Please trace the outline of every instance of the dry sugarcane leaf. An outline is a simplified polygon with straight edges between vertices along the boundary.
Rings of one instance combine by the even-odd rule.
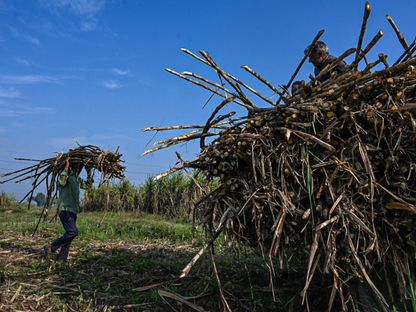
[[[173,299],[186,305],[192,309],[199,312],[206,312],[206,310],[199,306],[187,300],[183,297],[173,292],[169,292],[164,290],[158,290],[158,294],[163,297],[165,297]]]

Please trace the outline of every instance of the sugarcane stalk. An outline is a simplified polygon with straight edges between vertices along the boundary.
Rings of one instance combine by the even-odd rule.
[[[254,89],[247,84],[243,82],[234,76],[229,74],[228,75],[232,80],[241,85],[248,90],[262,99],[270,104],[274,105],[273,101],[272,101],[264,96]],[[207,65],[211,67],[212,67],[210,63],[207,61],[198,56],[192,52],[184,48],[182,48],[181,51],[182,51],[198,60]]]
[[[201,138],[203,136],[207,137],[210,136],[216,136],[220,134],[218,133],[207,133],[203,134],[197,133],[196,134],[190,135],[186,135],[176,138],[174,138],[166,142],[165,144],[149,149],[142,153],[142,156],[149,154],[162,149],[176,145],[184,141],[189,141],[189,140]]]
[[[357,45],[356,51],[356,55],[354,61],[357,61],[361,52],[361,49],[364,36],[366,31],[368,19],[370,15],[371,11],[371,6],[369,2],[367,1],[365,4],[363,19],[360,33]],[[358,61],[356,64],[358,65]]]
[[[234,84],[230,76],[224,71],[220,68],[207,52],[200,50],[202,51],[199,51],[203,56],[217,72],[220,76],[224,78],[237,92],[239,94],[239,98],[246,104],[246,107],[249,111],[256,107],[252,101],[246,96],[238,86]]]
[[[410,47],[409,46],[406,40],[401,32],[395,23],[391,16],[387,15],[386,14],[386,18],[392,27],[395,32],[397,37],[402,45],[405,51],[406,50]],[[410,55],[409,57],[411,57]]]
[[[145,132],[150,131],[165,131],[176,130],[195,129],[202,129],[206,126],[202,125],[190,125],[184,126],[180,125],[177,125],[173,126],[168,126],[162,127],[164,126],[156,127],[147,127],[141,130]],[[213,125],[210,127],[215,128],[222,129],[226,129],[225,123],[224,122],[224,126],[218,125]]]
[[[268,98],[263,95],[259,92],[248,85],[240,80],[230,75],[231,79],[237,83],[237,85],[241,85],[242,86],[257,96],[261,98],[261,99],[274,106],[274,102]]]
[[[416,43],[411,47],[409,47],[409,51],[405,57],[403,58],[402,62],[404,62],[408,60],[413,57],[415,56],[413,55],[416,51]]]
[[[2,176],[9,176],[16,173],[21,172],[21,173],[8,179],[1,181],[0,180],[0,184],[1,184],[15,180],[18,178],[25,176],[35,171],[36,167],[34,168],[29,168],[31,169],[26,168],[10,173],[5,174]],[[29,178],[33,178],[37,175],[35,174],[36,175],[29,176]],[[47,166],[47,164],[46,164],[40,168],[43,168]],[[47,171],[48,169],[44,170]],[[34,165],[37,166],[39,165]],[[18,183],[17,181],[16,183]]]
[[[182,75],[189,76],[196,78],[219,89],[220,89],[232,96],[232,97],[239,98],[241,99],[239,95],[229,90],[223,86],[217,83],[211,81],[201,76],[191,72],[182,72]]]
[[[33,194],[35,188],[36,188],[43,182],[48,178],[48,174],[39,181],[38,180],[40,177],[40,175],[38,175],[35,180],[33,184],[32,183],[32,188],[19,202],[19,204],[23,203],[24,200]]]
[[[263,83],[267,86],[274,92],[280,96],[283,100],[286,100],[285,96],[284,98],[284,93],[279,90],[275,87],[268,81],[264,78],[258,73],[256,72],[248,66],[247,65],[243,65],[242,68],[254,76]]]
[[[189,78],[175,71],[168,68],[167,67],[166,71],[185,80],[201,87],[218,95],[224,98],[227,98],[227,96],[217,90],[203,84],[198,81]],[[252,107],[238,100],[233,101],[237,104],[246,108],[249,110],[252,110]]]
[[[183,135],[172,138],[161,140],[154,143],[154,145],[163,145],[167,143],[171,143],[183,141],[188,141],[194,139],[203,137],[204,135],[209,136],[218,135],[219,133],[220,132],[210,133],[206,133],[200,132],[192,131],[188,133]]]
[[[371,63],[370,63],[363,69],[362,73],[365,74],[366,74],[371,71],[372,67],[373,68],[382,62],[382,61],[383,60],[379,59],[375,61]]]
[[[360,61],[364,58],[369,51],[374,47],[384,34],[383,31],[379,30],[378,32],[373,38],[370,42],[365,48],[360,55],[351,65],[352,68],[356,67]]]
[[[181,52],[182,51],[198,60],[207,65],[211,67],[211,64],[205,60],[189,50],[184,48],[181,48]]]
[[[413,54],[416,48],[416,38],[409,46],[399,57],[393,65],[393,66],[398,64],[406,57],[412,57]]]
[[[378,56],[380,60],[385,66],[385,68],[386,68],[390,67],[387,60],[387,56],[385,54],[381,53]]]
[[[22,176],[31,172],[35,170],[41,164],[35,164],[35,165],[21,169],[3,174],[1,175],[0,176],[3,177],[14,175],[18,173],[25,172],[19,175],[13,178],[12,179]],[[0,181],[0,184],[10,181],[11,180],[6,180],[8,181]],[[46,163],[42,166],[47,166],[48,164]]]
[[[217,106],[211,115],[208,119],[205,126],[202,131],[201,134],[207,133],[214,118],[219,111],[225,106],[234,100],[233,98],[227,98],[229,99],[225,99],[219,106]],[[205,148],[205,138],[203,135],[200,140],[200,148],[203,149]]]

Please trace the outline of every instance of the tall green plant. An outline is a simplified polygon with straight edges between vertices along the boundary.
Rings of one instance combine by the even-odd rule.
[[[6,193],[6,192],[3,191],[0,196],[0,208],[3,209],[9,209],[13,207],[17,204],[17,202],[14,196]]]
[[[93,187],[85,191],[82,205],[84,211],[100,211],[104,210],[117,211],[135,211],[138,207],[138,190],[129,180],[123,180],[118,183],[109,185],[110,186],[103,185],[99,187]]]
[[[84,194],[83,205],[85,211],[96,211],[107,209],[113,211],[139,211],[152,214],[159,214],[175,218],[190,219],[192,215],[194,204],[198,201],[213,188],[218,186],[216,182],[208,181],[203,175],[194,173],[191,177],[180,173],[176,173],[159,180],[155,181],[153,177],[148,177],[139,187],[135,187],[129,180],[123,180],[117,184],[113,184],[108,187],[104,185],[98,188],[94,187],[88,190]],[[109,202],[107,204],[107,198],[109,198]]]

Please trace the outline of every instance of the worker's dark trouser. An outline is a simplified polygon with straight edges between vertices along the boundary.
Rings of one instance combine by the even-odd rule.
[[[60,248],[61,249],[55,260],[59,260],[66,261],[68,257],[70,246],[72,241],[78,234],[78,230],[76,224],[77,214],[69,211],[62,211],[58,214],[65,231],[64,235],[52,242],[51,247],[52,251],[54,252]]]

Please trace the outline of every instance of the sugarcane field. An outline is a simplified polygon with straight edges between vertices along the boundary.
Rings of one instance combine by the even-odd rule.
[[[170,4],[164,1],[50,0],[18,1],[0,0],[0,46],[3,56],[0,83],[0,311],[286,311],[416,312],[416,72],[415,1],[394,2],[290,2],[213,1],[208,4],[186,1]]]

